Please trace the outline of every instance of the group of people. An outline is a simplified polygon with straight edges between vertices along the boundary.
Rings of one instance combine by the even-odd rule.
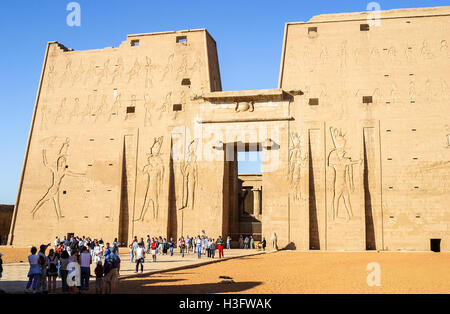
[[[89,282],[91,275],[91,265],[95,264],[96,293],[111,293],[115,287],[120,271],[119,243],[116,237],[111,245],[100,238],[99,240],[88,237],[79,237],[71,236],[68,240],[65,235],[63,239],[56,237],[53,248],[46,252],[50,244],[40,245],[39,250],[35,247],[31,247],[31,253],[28,257],[29,266],[28,279],[25,291],[27,293],[31,292],[56,293],[56,279],[61,277],[63,293],[80,293],[89,290]],[[176,241],[172,238],[168,239],[161,237],[152,237],[148,234],[144,243],[144,237],[139,240],[136,235],[129,247],[131,256],[130,261],[136,263],[135,272],[143,271],[146,254],[151,254],[153,263],[158,255],[174,255],[174,251],[178,246],[180,256],[183,257],[191,252],[200,259],[203,255],[215,259],[217,251],[219,259],[224,257],[224,247],[231,249],[232,240],[229,235],[225,240],[220,236],[216,239],[204,235],[195,237],[186,236],[186,238],[182,236]],[[241,235],[238,241],[239,248],[250,249],[255,248],[254,238]],[[266,241],[264,240],[257,245],[265,251]],[[0,279],[2,275],[2,262],[0,253]]]
[[[46,256],[46,252],[50,244],[44,245],[40,245],[39,250],[35,247],[31,247],[31,253],[28,257],[29,266],[28,281],[25,289],[25,293],[56,293],[56,277],[62,278],[62,293],[80,293],[89,290],[89,282],[91,275],[91,266],[94,262],[96,266],[94,271],[96,279],[96,293],[111,293],[114,288],[119,275],[120,267],[120,261],[117,242],[111,247],[109,242],[105,245],[102,239],[98,240],[82,237],[74,237],[61,239],[57,236],[54,242],[54,248],[50,249]]]
[[[190,252],[197,255],[199,259],[204,255],[210,258],[215,258],[217,250],[219,258],[223,258],[224,254],[223,251],[225,242],[220,235],[217,239],[211,238],[205,235],[202,236],[192,237],[187,236],[185,239],[182,235],[176,242],[172,237],[168,240],[160,236],[158,237],[151,237],[148,234],[145,242],[143,237],[139,241],[136,235],[129,246],[130,256],[130,261],[136,263],[135,273],[139,272],[139,266],[142,274],[146,254],[151,254],[153,262],[156,262],[157,255],[174,255],[174,251],[178,246],[179,250],[180,256],[183,257]],[[229,250],[231,247],[231,237],[228,237],[226,244]]]

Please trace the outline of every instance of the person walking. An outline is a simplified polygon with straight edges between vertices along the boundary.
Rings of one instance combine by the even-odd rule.
[[[242,249],[244,248],[244,244],[243,235],[240,235],[239,242],[239,248]]]
[[[64,293],[68,293],[69,289],[67,282],[68,272],[68,271],[67,267],[70,261],[69,260],[69,255],[67,251],[65,250],[64,249],[61,253],[60,258],[60,274],[62,282],[62,292]]]
[[[224,241],[220,235],[217,241],[218,248],[219,258],[223,258],[224,256],[223,251],[223,247]]]
[[[266,240],[264,236],[262,243],[263,252],[264,250],[265,252],[266,244]]]
[[[210,245],[210,257],[213,258],[215,257],[215,254],[216,244],[213,238]]]
[[[93,252],[93,262],[96,264],[103,259],[102,258],[103,253],[98,242],[99,241],[95,241]]]
[[[58,273],[58,268],[57,268],[59,261],[58,262],[58,257],[54,251],[55,250],[51,249],[48,256],[47,255],[48,265],[47,273],[48,279],[48,287],[49,293],[56,293],[56,280]]]
[[[250,249],[254,249],[254,240],[252,236],[250,236]]]
[[[135,253],[136,255],[136,269],[135,273],[137,273],[139,268],[139,264],[141,267],[141,273],[143,273],[143,267],[145,256],[145,251],[143,243],[139,243]]]
[[[152,261],[155,262],[156,262],[156,257],[158,244],[154,238],[153,237],[153,241],[151,243],[151,249]]]
[[[146,244],[147,242],[147,249],[146,253],[149,254],[150,252],[151,246],[150,248],[151,244],[151,239],[149,235],[147,235]]]
[[[28,257],[29,265],[28,279],[29,278],[28,282],[26,286],[25,293],[29,293],[30,291],[30,287],[32,287],[33,291],[33,293],[36,293],[37,284],[42,273],[40,263],[39,256],[35,254],[37,253],[37,249],[36,247],[32,247],[31,249],[31,253]]]
[[[41,245],[38,253],[39,263],[41,270],[41,274],[38,281],[36,288],[38,291],[42,291],[44,293],[48,293],[47,280],[47,265],[48,267],[47,257],[45,254],[46,248],[47,250],[48,245]]]
[[[81,277],[81,287],[80,291],[85,290],[85,291],[89,290],[90,270],[90,266],[92,263],[92,257],[85,246],[84,246],[81,251],[80,259]]]
[[[180,239],[180,244],[181,256],[184,257],[184,253],[186,248],[186,242],[182,236]]]
[[[111,251],[108,255],[105,255],[104,277],[105,289],[105,293],[107,294],[111,294],[115,288],[116,282],[118,278],[120,275],[120,265],[121,261],[118,255]]]
[[[207,246],[207,250],[206,248],[207,252],[207,257],[210,258],[211,256],[211,247],[212,239],[208,239]]]
[[[232,238],[229,236],[227,236],[226,243],[226,244],[228,251],[231,247],[231,242]]]
[[[103,290],[104,284],[103,274],[104,272],[104,268],[102,264],[102,262],[101,260],[97,262],[97,265],[94,271],[96,276],[96,294],[101,294]]]
[[[173,252],[175,247],[175,241],[173,241],[173,238],[170,238],[170,240],[168,244],[169,244],[169,248],[170,256],[173,256]]]
[[[195,242],[197,251],[198,258],[200,259],[201,258],[202,242],[202,238],[201,240],[200,236],[199,234]]]

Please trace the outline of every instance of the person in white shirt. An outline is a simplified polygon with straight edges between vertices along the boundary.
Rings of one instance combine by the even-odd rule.
[[[102,260],[103,251],[102,250],[97,240],[95,243],[95,245],[93,251],[93,256],[94,254],[93,261],[96,264],[100,261]]]
[[[90,265],[92,264],[92,257],[90,253],[88,252],[87,248],[83,246],[82,249],[80,257],[81,278],[81,284],[80,293],[82,289],[83,290],[89,290],[90,269]]]
[[[141,265],[141,273],[143,273],[143,266],[145,258],[145,250],[142,243],[138,243],[138,247],[135,251],[136,257],[136,269],[135,273],[137,273],[139,268],[139,265]]]

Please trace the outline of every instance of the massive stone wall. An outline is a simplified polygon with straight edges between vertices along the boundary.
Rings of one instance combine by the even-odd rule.
[[[305,93],[292,104],[292,111],[296,119],[291,124],[291,137],[299,135],[300,149],[309,160],[295,159],[306,175],[298,177],[307,195],[294,205],[294,211],[303,212],[301,220],[309,222],[310,248],[333,249],[384,249],[389,250],[406,249],[429,250],[431,237],[442,239],[442,249],[450,250],[450,212],[448,206],[450,199],[450,151],[448,147],[450,60],[448,45],[450,33],[450,7],[438,8],[382,11],[377,25],[367,25],[367,13],[317,16],[307,23],[289,23],[286,27],[280,86],[283,90],[300,89]],[[305,239],[305,225],[297,224],[298,228],[293,228],[291,238]]]
[[[383,11],[376,25],[368,25],[368,13],[359,13],[317,16],[307,23],[287,23],[286,28],[278,89],[249,91],[222,92],[216,43],[205,30],[129,35],[120,47],[86,51],[74,51],[54,42],[48,44],[13,220],[9,242],[19,245],[47,242],[56,235],[71,233],[127,242],[135,235],[194,236],[203,232],[213,237],[232,235],[235,239],[242,231],[238,205],[239,184],[236,155],[239,150],[260,150],[263,156],[262,195],[260,216],[262,237],[269,241],[275,233],[280,247],[328,250],[430,250],[430,239],[442,239],[441,250],[450,250],[450,188],[449,53],[450,7]]]

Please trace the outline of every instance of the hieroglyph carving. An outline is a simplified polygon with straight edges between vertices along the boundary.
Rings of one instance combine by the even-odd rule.
[[[342,131],[335,128],[330,128],[331,135],[333,142],[335,148],[329,153],[328,160],[328,166],[333,167],[334,171],[333,201],[332,206],[332,219],[335,220],[339,212],[339,203],[342,197],[347,213],[347,220],[351,219],[353,215],[350,197],[350,192],[354,192],[353,171],[353,165],[361,162],[359,161],[353,161],[350,157],[346,157],[346,153],[345,149],[346,143],[345,135]]]
[[[162,183],[164,179],[164,166],[160,151],[163,141],[163,136],[156,138],[154,138],[153,143],[150,149],[150,153],[148,154],[147,163],[143,168],[142,173],[147,176],[147,186],[143,205],[140,216],[134,221],[144,221],[145,216],[150,206],[152,206],[153,212],[153,217],[155,220],[158,216],[159,208],[159,200],[162,189]]]
[[[69,146],[69,141],[67,138],[62,145],[56,157],[49,163],[47,159],[46,151],[45,147],[42,151],[43,162],[44,166],[50,169],[52,173],[52,182],[50,186],[44,196],[40,199],[32,210],[31,213],[34,217],[36,213],[47,201],[51,200],[53,201],[56,214],[58,220],[62,217],[62,213],[60,204],[59,200],[60,188],[62,181],[66,175],[78,177],[85,176],[85,173],[75,173],[68,170],[67,163],[67,153]]]
[[[289,170],[288,177],[291,188],[293,192],[293,197],[295,201],[301,198],[301,179],[303,172],[308,160],[308,154],[304,152],[302,142],[298,134],[299,133],[291,133],[290,137],[291,145],[289,151]]]
[[[193,210],[194,206],[195,189],[197,184],[198,178],[197,179],[198,174],[196,156],[196,151],[198,143],[198,139],[194,139],[190,144],[188,148],[187,154],[187,158],[181,162],[181,166],[180,168],[183,179],[183,187],[182,206],[179,210],[186,208]]]

